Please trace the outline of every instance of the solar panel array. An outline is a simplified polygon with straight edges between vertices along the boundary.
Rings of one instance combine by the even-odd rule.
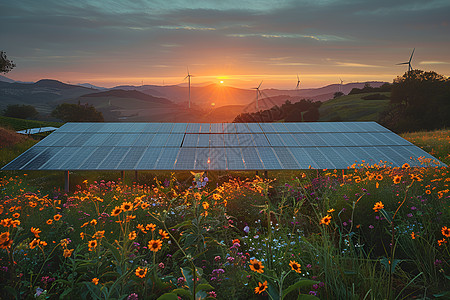
[[[2,170],[272,170],[295,169],[345,169],[356,162],[377,163],[381,161],[390,163],[394,166],[400,166],[406,163],[418,165],[417,157],[434,158],[419,148],[375,122],[315,122],[313,123],[67,123],[5,166]]]

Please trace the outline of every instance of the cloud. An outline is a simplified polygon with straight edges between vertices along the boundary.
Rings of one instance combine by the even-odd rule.
[[[418,63],[421,65],[445,65],[450,64],[450,62],[436,61],[422,61]]]
[[[346,67],[362,67],[366,68],[367,67],[372,68],[376,68],[381,67],[381,66],[365,64],[358,63],[340,62],[336,62],[336,65]]]

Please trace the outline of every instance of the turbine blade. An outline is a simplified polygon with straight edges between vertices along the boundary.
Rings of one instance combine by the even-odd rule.
[[[402,63],[398,63],[395,65],[400,65],[409,64],[409,62],[406,62]]]
[[[414,48],[410,57],[409,62],[410,63],[412,59],[415,49],[416,48]]]
[[[261,81],[258,87],[258,90],[262,84],[263,81]]]

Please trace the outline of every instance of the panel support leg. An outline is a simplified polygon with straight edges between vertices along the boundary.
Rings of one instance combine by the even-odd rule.
[[[268,177],[268,172],[266,169],[264,172],[264,178],[267,179]]]
[[[124,182],[125,172],[126,171],[121,171],[121,176],[122,184]]]
[[[138,180],[138,172],[139,171],[135,170],[135,181],[137,184]]]
[[[65,192],[68,193],[69,191],[69,171],[64,171],[65,183]]]

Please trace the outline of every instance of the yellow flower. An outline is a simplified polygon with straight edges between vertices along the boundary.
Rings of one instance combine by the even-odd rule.
[[[156,240],[152,240],[148,242],[148,247],[151,251],[156,252],[160,250],[162,246],[162,241],[158,239]]]
[[[331,213],[335,211],[335,209],[333,208],[326,211],[329,213]]]
[[[135,274],[137,277],[144,278],[146,275],[148,270],[149,269],[145,268],[138,267],[135,272]]]
[[[384,177],[380,174],[379,174],[377,175],[376,176],[376,180],[381,181],[383,178]]]
[[[258,282],[258,287],[255,288],[255,294],[260,294],[266,290],[267,288],[267,281],[263,282],[265,283]]]
[[[130,202],[125,202],[121,205],[121,209],[124,211],[131,211],[133,208],[133,204]]]
[[[402,165],[402,169],[403,168],[407,169],[410,168],[410,165],[407,163],[406,163]]]
[[[194,194],[194,198],[198,201],[202,200],[201,199],[201,194],[197,192],[195,193]]]
[[[15,213],[14,212],[13,217],[17,219],[18,218],[20,217],[20,213]]]
[[[41,233],[40,229],[38,228],[31,227],[30,231],[33,233],[36,238],[39,238],[39,233]]]
[[[209,207],[210,206],[209,203],[205,202],[202,203],[203,209],[207,210]]]
[[[147,232],[146,230],[142,224],[138,224],[136,227],[136,228],[141,230],[145,235]]]
[[[48,219],[46,222],[46,224],[50,225],[54,222],[53,221],[52,219]]]
[[[129,238],[129,240],[134,240],[137,236],[136,231],[131,231],[133,232],[130,232],[128,236]]]
[[[156,225],[151,223],[146,225],[146,230],[151,230],[152,232],[155,231],[156,227]]]
[[[148,208],[149,206],[149,204],[145,202],[141,203],[141,208],[144,209]]]
[[[159,231],[159,235],[160,234],[162,239],[169,239],[169,234],[163,230],[161,228]]]
[[[444,238],[440,240],[438,240],[439,247],[440,246],[443,244],[448,242],[445,240],[445,238]]]
[[[444,236],[446,237],[450,237],[450,229],[448,228],[446,227],[448,226],[443,226],[445,227],[442,227],[441,231]]]
[[[53,215],[55,216],[53,217],[55,221],[59,221],[60,220],[62,216],[59,214],[55,214],[57,215]]]
[[[92,240],[88,242],[89,251],[92,251],[96,248],[98,244],[96,240]]]
[[[393,180],[394,184],[397,184],[401,182],[401,180],[402,176],[397,175],[395,176],[394,176]]]
[[[96,286],[99,282],[99,279],[97,278],[93,278],[92,280],[92,284],[93,282]]]
[[[97,231],[93,236],[93,238],[100,239],[104,238],[104,236],[105,230],[101,231]]]
[[[330,224],[331,220],[332,217],[329,215],[327,215],[321,219],[320,224],[328,225]]]
[[[64,249],[63,257],[64,256],[66,258],[71,256],[74,250],[75,249],[69,249],[71,250],[67,249]]]
[[[47,243],[44,241],[40,241],[39,244],[43,246],[47,246]]]
[[[8,231],[6,232],[4,232],[0,234],[0,244],[4,243],[5,241],[9,240],[10,234]]]
[[[292,270],[293,270],[298,273],[301,273],[301,268],[300,270],[301,265],[294,261],[290,261],[289,265],[291,266]]]
[[[29,243],[29,245],[30,249],[34,249],[35,247],[39,245],[40,241],[40,240],[35,238],[34,240],[33,238],[33,241]]]
[[[84,240],[85,234],[84,232],[80,232],[80,236],[82,240]]]
[[[380,201],[376,203],[373,208],[374,211],[377,212],[382,209],[384,208],[384,204]]]
[[[5,249],[11,246],[13,242],[13,240],[8,238],[4,240],[4,241],[0,243],[0,249]]]
[[[411,238],[414,239],[416,238],[416,236],[414,232],[411,233]]]
[[[117,206],[112,210],[111,215],[111,216],[115,216],[119,215],[122,211],[121,207]]]
[[[212,198],[213,196],[213,200],[216,200],[217,201],[221,199],[223,197],[221,195],[217,194],[213,194]]]
[[[89,222],[89,223],[94,226],[98,224],[97,220],[93,219]]]
[[[255,259],[251,260],[250,261],[250,269],[258,273],[263,273],[264,271],[263,269],[264,267],[261,262]]]

